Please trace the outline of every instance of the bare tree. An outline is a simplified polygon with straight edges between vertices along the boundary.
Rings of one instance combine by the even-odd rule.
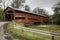
[[[34,13],[39,14],[47,15],[48,12],[46,10],[39,8],[41,7],[36,7],[33,11]]]
[[[30,7],[27,5],[25,5],[25,9],[23,10],[27,11],[30,11]]]
[[[24,5],[22,4],[25,3],[25,0],[13,0],[13,3],[11,5],[12,7],[16,8],[20,8]]]

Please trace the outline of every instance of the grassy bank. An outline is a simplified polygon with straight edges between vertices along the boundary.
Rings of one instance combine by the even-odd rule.
[[[60,34],[60,25],[40,25],[36,26],[32,26],[28,28],[30,28],[39,30],[46,31],[54,33],[56,33]]]
[[[16,38],[19,38],[21,40],[51,40],[51,36],[41,35],[43,34],[38,34],[31,32],[26,31],[18,29],[15,29],[13,23],[9,23],[8,26],[8,30],[9,30],[11,35]],[[17,23],[18,24],[15,24],[20,26],[20,28],[24,25]],[[60,38],[55,38],[55,40],[60,40]],[[19,26],[15,26],[17,27]]]
[[[46,31],[54,33],[60,34],[60,25],[32,25],[26,28],[30,28],[39,30]],[[22,26],[20,24],[17,26]],[[22,27],[24,27],[23,25]]]

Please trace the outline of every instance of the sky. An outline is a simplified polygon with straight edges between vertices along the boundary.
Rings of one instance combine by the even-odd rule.
[[[37,7],[39,7],[45,9],[47,12],[48,10],[48,12],[51,16],[53,13],[52,7],[59,2],[60,2],[60,0],[26,0],[26,4],[30,6],[32,10]]]
[[[26,0],[26,3],[25,4],[30,6],[31,7],[31,11],[32,10],[37,7],[39,7],[46,10],[50,16],[51,14],[52,16],[53,12],[52,7],[59,2],[60,2],[60,0]],[[11,0],[8,2],[7,0],[6,1],[6,6],[10,4],[8,3],[12,1],[13,0]],[[3,1],[4,1],[5,0],[3,0]]]

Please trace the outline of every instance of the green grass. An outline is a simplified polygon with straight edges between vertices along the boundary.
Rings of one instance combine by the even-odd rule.
[[[10,23],[8,24],[8,29],[13,37],[21,39],[21,40],[51,40],[51,36],[43,35],[43,34],[37,34],[37,33],[29,32],[24,30],[24,31],[19,29],[14,29],[14,26],[13,23]],[[16,23],[16,25],[19,25],[20,26],[20,28],[23,26],[22,24]],[[60,38],[57,38],[55,37],[55,40],[60,40]],[[37,29],[38,27],[37,28],[35,27],[35,28],[33,27],[34,29],[36,28]],[[43,28],[41,28],[42,30]],[[20,25],[21,25],[21,26]],[[45,30],[45,29],[44,30]]]
[[[30,28],[39,30],[46,31],[54,33],[56,33],[60,34],[60,25],[45,25],[41,26],[43,25],[39,25],[37,26],[32,26],[28,28]],[[46,27],[43,27],[44,26]]]

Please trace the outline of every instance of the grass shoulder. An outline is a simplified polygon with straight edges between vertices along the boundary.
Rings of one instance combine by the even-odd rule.
[[[23,40],[51,40],[51,36],[48,36],[44,35],[31,32],[29,32],[27,31],[14,28],[14,23],[12,22],[8,24],[8,30],[9,30],[11,35],[16,38]],[[30,28],[35,29],[44,30],[42,29],[46,30],[46,29],[42,27],[32,26]],[[15,26],[20,28],[24,27],[23,24],[17,23],[16,22]],[[60,38],[55,38],[56,40],[60,40]],[[28,26],[28,28],[29,28],[29,27]]]

